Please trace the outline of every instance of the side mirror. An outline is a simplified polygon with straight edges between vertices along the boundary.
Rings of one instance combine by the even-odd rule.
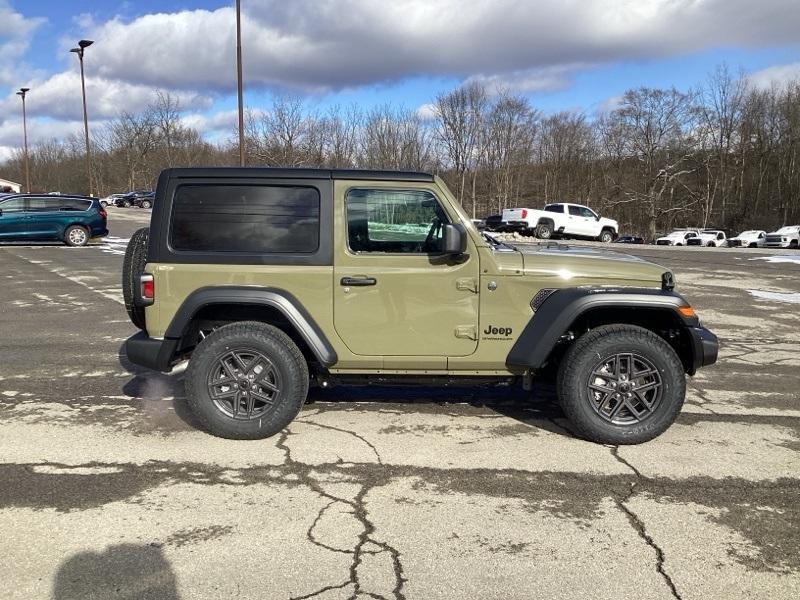
[[[2,216],[2,212],[3,212],[1,208],[0,210],[0,216]]]
[[[595,218],[598,223],[601,219],[602,218],[598,215],[595,215]]]
[[[443,224],[443,254],[456,255],[462,254],[466,251],[467,243],[467,235],[465,227],[460,224],[448,224]]]

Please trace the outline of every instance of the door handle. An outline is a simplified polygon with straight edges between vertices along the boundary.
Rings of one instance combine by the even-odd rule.
[[[377,284],[377,279],[373,277],[342,277],[339,283],[343,286],[372,286]]]

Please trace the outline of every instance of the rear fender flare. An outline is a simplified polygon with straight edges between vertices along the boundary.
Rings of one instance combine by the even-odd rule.
[[[270,307],[278,310],[296,330],[322,365],[329,367],[336,363],[338,359],[336,352],[320,328],[298,300],[287,291],[275,288],[240,286],[213,286],[198,289],[187,297],[174,316],[164,335],[165,339],[181,339],[195,315],[203,308],[215,305],[229,305],[234,304]]]

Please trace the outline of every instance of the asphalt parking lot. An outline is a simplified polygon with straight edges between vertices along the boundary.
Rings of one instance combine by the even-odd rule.
[[[111,238],[91,247],[0,245],[0,527],[6,559],[0,566],[4,598],[425,598],[770,598],[800,598],[800,252],[617,246],[675,269],[679,286],[723,344],[719,363],[691,379],[686,406],[676,425],[656,441],[637,447],[604,447],[572,437],[546,385],[531,394],[509,389],[449,389],[341,388],[314,392],[298,419],[280,437],[256,442],[225,441],[200,432],[184,404],[182,374],[160,375],[134,368],[120,353],[121,343],[135,331],[123,309],[119,280],[125,242],[150,217],[145,211],[109,209]]]

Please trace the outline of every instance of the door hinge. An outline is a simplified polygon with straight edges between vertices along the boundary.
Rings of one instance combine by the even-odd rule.
[[[458,290],[465,291],[469,291],[474,293],[478,293],[478,283],[476,279],[472,278],[459,278],[456,282],[456,286]]]
[[[455,337],[463,339],[477,340],[477,327],[470,325],[461,325],[456,327],[455,332]]]

